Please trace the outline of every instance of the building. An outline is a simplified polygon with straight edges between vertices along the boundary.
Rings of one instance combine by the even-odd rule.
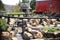
[[[60,0],[36,0],[36,11],[39,12],[53,12],[51,11],[56,12],[60,12]]]
[[[21,7],[22,11],[26,13],[27,14],[29,14],[31,7],[30,9],[30,4],[29,0],[22,0]]]

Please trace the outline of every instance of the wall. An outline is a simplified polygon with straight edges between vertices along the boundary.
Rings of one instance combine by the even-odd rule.
[[[48,11],[59,12],[60,10],[60,0],[53,0],[51,1],[36,1],[36,11],[39,12],[43,12],[47,11],[50,12]]]

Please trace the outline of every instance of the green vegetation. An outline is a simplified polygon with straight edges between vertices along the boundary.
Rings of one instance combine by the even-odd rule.
[[[24,3],[29,2],[29,0],[23,0]]]
[[[8,12],[10,13],[6,13],[9,14],[17,15],[20,14],[26,14],[23,12]]]
[[[5,31],[7,27],[7,23],[6,23],[5,19],[0,18],[0,29],[1,27],[3,31]]]
[[[54,32],[59,31],[54,27],[44,27],[43,30],[50,32]]]
[[[8,15],[14,15],[12,16],[17,17],[21,14],[22,14],[22,15],[26,13],[22,12],[7,12]]]
[[[4,5],[1,0],[0,1],[0,11],[5,11]]]
[[[30,7],[33,9],[31,10],[35,10],[36,2],[36,0],[32,0],[30,4]]]

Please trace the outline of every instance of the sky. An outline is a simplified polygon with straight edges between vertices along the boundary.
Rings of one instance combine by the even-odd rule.
[[[2,0],[3,3],[9,5],[15,5],[19,3],[19,0]],[[45,0],[36,0],[39,1],[47,1]],[[21,0],[20,0],[21,2],[23,1]],[[28,0],[30,1],[32,0]]]
[[[2,0],[3,3],[9,5],[15,5],[19,3],[19,0]],[[23,1],[21,0],[20,0],[21,2]]]
[[[3,3],[9,5],[15,5],[19,3],[19,0],[2,0]],[[21,0],[20,0],[21,2],[23,1]],[[28,0],[30,1],[32,0]]]

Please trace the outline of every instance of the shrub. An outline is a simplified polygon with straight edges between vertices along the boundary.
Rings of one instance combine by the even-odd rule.
[[[54,27],[44,27],[43,30],[50,32],[54,32],[59,31]]]
[[[0,27],[1,27],[3,31],[5,31],[7,27],[7,23],[6,23],[5,19],[0,18]]]

